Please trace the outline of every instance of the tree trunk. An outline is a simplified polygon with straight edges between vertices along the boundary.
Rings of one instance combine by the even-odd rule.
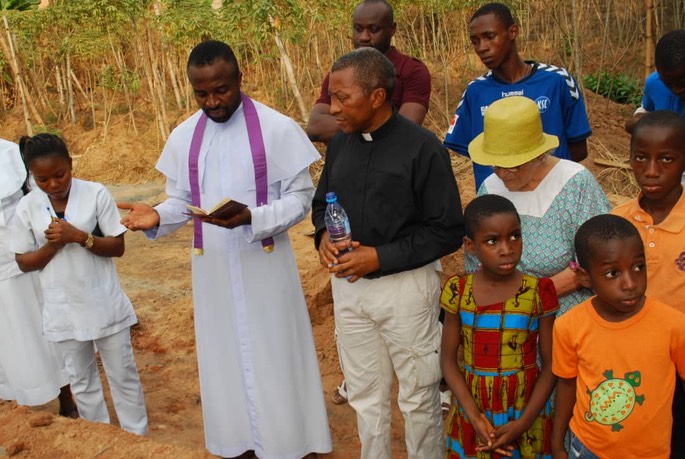
[[[6,16],[2,16],[6,34],[6,38],[0,35],[0,45],[9,64],[15,80],[22,104],[24,112],[24,117],[27,128],[27,133],[32,136],[31,115],[37,124],[43,125],[44,123],[36,109],[32,99],[24,83],[21,75],[17,57],[15,52],[11,34]]]
[[[55,68],[55,74],[56,86],[58,91],[60,108],[60,119],[66,110],[66,103],[65,92],[63,83],[63,79],[61,67],[60,63],[56,63]]]
[[[308,112],[306,108],[298,86],[296,80],[292,63],[282,42],[278,30],[278,25],[273,17],[269,15],[269,21],[274,32],[274,38],[281,55],[281,60],[286,72],[287,77],[292,91],[298,105],[303,120],[306,124],[309,121]]]
[[[646,15],[645,20],[645,62],[644,75],[646,79],[653,70],[654,56],[653,22],[654,4],[654,0],[645,0]]]
[[[76,117],[74,105],[74,92],[72,82],[70,75],[72,74],[70,56],[69,52],[67,52],[66,57],[66,73],[65,77],[66,81],[70,119],[72,124],[76,124]]]

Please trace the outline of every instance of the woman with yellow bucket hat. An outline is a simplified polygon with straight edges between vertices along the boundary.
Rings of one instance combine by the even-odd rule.
[[[513,202],[521,218],[524,247],[519,269],[538,278],[550,277],[559,295],[559,315],[590,296],[591,292],[582,288],[576,275],[573,239],[579,226],[593,216],[609,212],[611,206],[598,182],[588,170],[578,163],[554,157],[550,154],[559,146],[558,137],[544,133],[537,104],[530,99],[520,96],[512,96],[495,101],[484,113],[484,131],[469,144],[469,155],[474,162],[493,167],[493,172],[479,188],[478,195],[493,194],[504,196]],[[477,259],[466,255],[466,271],[476,271]]]

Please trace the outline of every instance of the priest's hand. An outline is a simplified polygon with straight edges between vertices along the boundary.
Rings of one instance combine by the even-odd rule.
[[[232,217],[225,219],[214,218],[206,216],[194,216],[194,218],[198,218],[200,220],[204,223],[212,224],[218,226],[231,229],[240,226],[247,225],[251,224],[251,213],[249,208],[245,208],[237,214]]]
[[[142,203],[117,202],[118,209],[130,211],[121,219],[121,223],[129,229],[133,231],[142,230],[148,230],[154,228],[160,224],[160,217],[157,211],[150,205]]]
[[[339,278],[347,278],[349,282],[355,282],[360,278],[370,273],[377,271],[380,267],[377,252],[375,247],[365,246],[361,245],[358,241],[352,241],[351,245],[352,250],[342,255],[337,258],[337,264],[329,267],[329,271]]]

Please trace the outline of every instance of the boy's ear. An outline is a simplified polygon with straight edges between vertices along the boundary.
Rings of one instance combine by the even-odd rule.
[[[509,27],[508,32],[510,41],[515,41],[519,34],[519,28],[518,24],[514,23]]]
[[[585,288],[592,288],[591,282],[589,274],[587,270],[579,266],[576,273],[582,286]]]
[[[463,236],[463,244],[465,251],[469,253],[471,255],[475,256],[475,253],[473,241],[467,236]]]

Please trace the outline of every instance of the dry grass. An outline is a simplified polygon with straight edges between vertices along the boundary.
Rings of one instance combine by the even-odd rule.
[[[597,174],[597,178],[608,194],[614,194],[629,197],[638,196],[639,188],[631,168],[628,161],[607,148],[600,140],[594,138],[594,142],[598,150],[598,158],[595,162],[605,168]]]

